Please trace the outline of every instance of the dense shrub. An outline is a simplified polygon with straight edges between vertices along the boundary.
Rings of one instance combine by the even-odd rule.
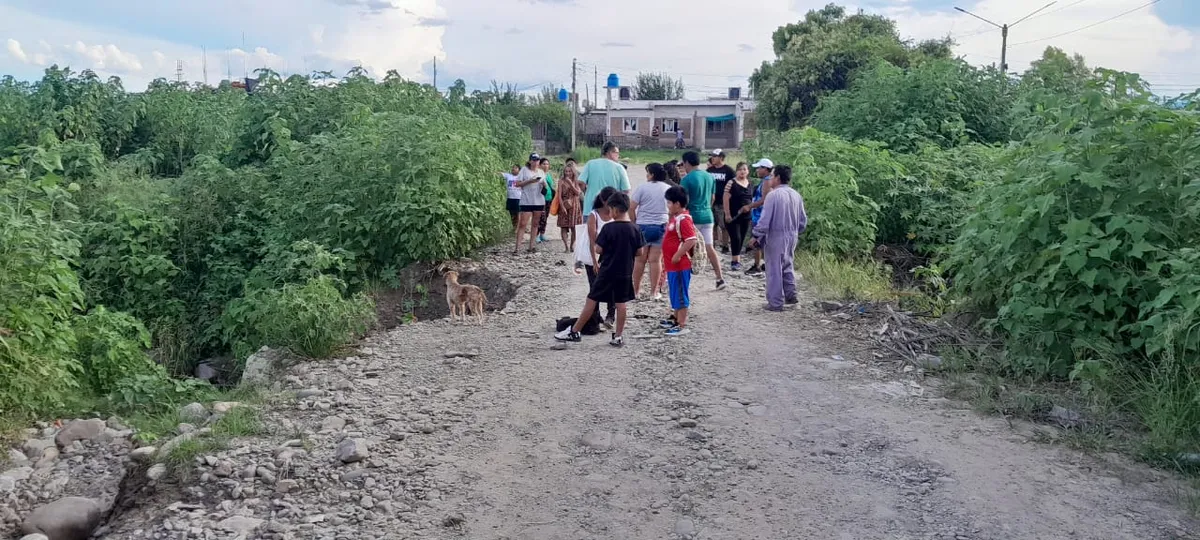
[[[227,330],[226,338],[232,345],[239,358],[244,358],[260,345],[286,348],[297,354],[313,358],[327,358],[340,347],[361,335],[375,322],[374,303],[363,293],[345,297],[340,283],[329,275],[320,275],[300,284],[292,283],[279,288],[251,290],[246,297],[231,302],[222,319],[222,324]]]
[[[102,307],[98,307],[76,320],[74,328],[76,335],[78,357],[82,363],[84,373],[93,390],[105,394],[114,391],[122,380],[140,375],[154,375],[157,367],[145,352],[150,346],[150,334],[138,320],[128,314],[110,311]]]
[[[822,100],[811,121],[813,127],[853,140],[871,140],[881,142],[894,150],[912,151],[928,143],[947,148],[971,142],[991,143],[1009,141],[1011,133],[1011,111],[1016,93],[1014,84],[996,71],[978,69],[961,60],[927,60],[904,69],[880,59],[870,68],[858,73],[847,90],[836,92]]]
[[[357,271],[460,256],[491,238],[494,232],[506,227],[503,183],[494,180],[496,172],[506,168],[497,151],[489,145],[488,124],[474,117],[449,114],[415,116],[396,113],[378,113],[361,118],[359,122],[334,135],[319,136],[288,159],[272,161],[270,171],[278,179],[270,202],[280,231],[294,239],[306,239],[350,253]]]
[[[809,219],[808,228],[800,240],[804,248],[843,256],[864,257],[869,255],[874,246],[880,209],[879,205],[861,192],[862,177],[856,167],[856,153],[872,151],[810,128],[804,128],[781,133],[763,133],[747,150],[752,155],[770,156],[776,163],[790,165],[793,169],[793,186],[802,193]],[[877,182],[874,178],[865,182]]]
[[[1168,350],[1177,358],[1194,359],[1200,350],[1200,333],[1195,331],[1200,303],[1200,202],[1200,151],[1200,116],[1155,105],[1130,76],[1112,75],[1102,84],[1095,84],[1078,99],[1063,98],[1043,105],[1047,127],[1029,136],[1012,157],[1012,167],[1002,180],[980,191],[977,211],[968,218],[952,253],[958,289],[989,313],[995,329],[1008,336],[1011,369],[1046,377],[1065,377],[1072,373],[1101,377],[1114,369],[1145,374]]]
[[[78,255],[79,243],[66,224],[57,218],[57,214],[70,209],[68,188],[54,171],[62,169],[57,153],[35,150],[23,153],[28,159],[27,169],[15,155],[0,161],[0,247],[0,413],[16,410],[31,411],[62,406],[71,390],[80,387],[74,376],[81,368],[74,354],[75,336],[70,324],[74,311],[83,301],[83,294],[71,265]]]

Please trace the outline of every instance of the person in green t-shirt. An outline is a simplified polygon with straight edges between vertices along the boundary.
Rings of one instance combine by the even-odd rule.
[[[716,275],[716,289],[721,290],[726,287],[718,254],[713,241],[714,217],[713,211],[716,183],[714,177],[709,173],[699,169],[700,159],[698,153],[690,151],[683,154],[682,161],[686,174],[679,184],[688,192],[688,210],[704,242],[708,260]]]
[[[586,187],[583,212],[585,223],[593,209],[592,205],[594,200],[605,187],[611,187],[628,195],[631,188],[626,168],[619,163],[620,151],[616,144],[610,141],[605,143],[602,149],[602,157],[588,161],[580,173],[579,179]]]
[[[555,190],[555,184],[550,169],[550,163],[548,159],[543,157],[539,162],[539,166],[545,173],[545,178],[547,186],[545,190],[545,210],[542,214],[538,226],[538,233],[537,242],[540,243],[546,242],[545,233],[547,226],[551,203],[553,199]]]

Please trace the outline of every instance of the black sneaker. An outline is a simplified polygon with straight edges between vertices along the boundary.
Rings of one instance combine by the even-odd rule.
[[[747,275],[755,276],[760,275],[764,273],[764,269],[760,266],[756,265],[752,265],[746,272]]]
[[[668,319],[664,319],[659,321],[659,325],[662,329],[666,330],[672,328],[676,326],[676,321],[674,317]]]
[[[557,341],[568,342],[580,342],[582,339],[580,333],[573,330],[573,328],[567,328],[553,336]]]
[[[730,250],[729,246],[727,245],[721,245],[719,250],[723,253],[728,254]]]
[[[619,336],[615,334],[612,334],[612,338],[609,342],[611,346],[620,348],[624,346],[623,336]]]
[[[792,296],[794,297],[789,297],[785,299],[785,304],[790,305],[794,305],[799,304],[799,300],[798,297]]]
[[[723,279],[717,281],[715,287],[716,290],[721,291],[719,290],[724,290],[726,287],[726,283]]]

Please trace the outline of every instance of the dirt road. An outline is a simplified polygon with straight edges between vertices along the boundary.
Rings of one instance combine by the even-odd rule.
[[[403,326],[367,339],[356,357],[296,367],[281,381],[285,389],[306,391],[269,412],[272,435],[244,441],[197,470],[229,460],[237,472],[249,464],[277,461],[283,440],[303,438],[307,451],[289,458],[287,477],[295,482],[282,491],[259,478],[213,481],[158,499],[113,528],[130,538],[151,537],[167,521],[186,538],[234,538],[218,524],[234,515],[263,520],[249,537],[288,538],[585,539],[973,539],[1145,539],[1196,538],[1197,529],[1173,503],[1171,477],[1115,458],[1105,460],[1029,440],[1035,435],[938,397],[936,380],[900,375],[893,366],[877,365],[861,340],[807,306],[777,314],[762,311],[762,281],[733,275],[728,291],[714,292],[710,273],[693,280],[693,334],[678,339],[649,338],[665,304],[634,303],[627,347],[613,350],[602,335],[555,351],[552,319],[577,313],[585,293],[586,279],[572,275],[560,246],[552,242],[540,254],[512,257],[502,248],[486,263],[520,286],[515,298],[481,328],[435,321]],[[344,438],[368,441],[371,457],[348,465],[333,456]],[[181,499],[200,508],[162,509]]]

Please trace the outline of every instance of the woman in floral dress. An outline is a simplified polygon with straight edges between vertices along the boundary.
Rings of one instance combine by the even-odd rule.
[[[566,253],[572,253],[576,238],[576,226],[582,224],[582,199],[584,191],[582,184],[578,181],[578,172],[572,160],[568,160],[557,185],[559,202],[558,207],[557,222]]]

